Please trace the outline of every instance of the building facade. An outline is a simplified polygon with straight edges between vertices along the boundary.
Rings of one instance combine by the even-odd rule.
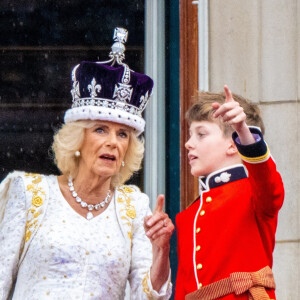
[[[286,195],[284,204],[280,212],[276,237],[276,244],[274,254],[274,269],[278,299],[300,299],[300,200],[299,196],[300,174],[299,164],[300,160],[299,122],[300,78],[300,0],[265,0],[261,1],[251,0],[231,0],[223,1],[211,0],[209,1],[193,1],[198,7],[197,15],[198,29],[198,80],[193,80],[198,87],[215,92],[221,91],[224,84],[228,84],[232,91],[258,103],[262,112],[266,128],[266,139],[284,182]],[[189,19],[195,19],[195,9],[191,3],[181,0],[181,6],[189,15]],[[194,36],[194,22],[187,25],[190,38]],[[187,206],[185,195],[181,195],[181,207]],[[189,99],[184,98],[180,105],[185,106]],[[195,184],[188,193],[192,193],[196,189]],[[183,179],[188,175],[181,173]],[[189,187],[180,186],[182,190]],[[184,151],[182,143],[180,151]],[[181,65],[183,69],[183,75],[185,66]],[[195,53],[189,56],[195,57]],[[185,97],[181,92],[181,98]]]

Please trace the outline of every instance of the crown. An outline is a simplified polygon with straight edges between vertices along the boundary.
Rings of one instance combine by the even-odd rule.
[[[124,43],[127,41],[128,33],[126,29],[120,28],[115,28],[113,37],[114,41],[109,54],[109,60],[100,62],[95,62],[83,61],[74,67],[72,71],[72,87],[71,91],[72,99],[72,107],[66,111],[64,119],[66,123],[85,119],[110,121],[124,124],[133,128],[140,134],[144,131],[145,121],[141,115],[146,106],[152,93],[153,83],[152,79],[147,75],[135,72],[130,69],[128,65],[123,62],[125,58],[125,47]]]

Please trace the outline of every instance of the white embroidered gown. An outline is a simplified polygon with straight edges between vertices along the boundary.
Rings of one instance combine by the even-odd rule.
[[[136,219],[139,229],[134,233],[132,242],[136,247],[128,247],[118,221],[116,195],[112,200],[105,211],[95,218],[88,220],[76,213],[64,198],[60,190],[56,176],[47,176],[49,188],[49,202],[41,225],[29,246],[22,262],[18,268],[18,262],[23,241],[26,216],[24,185],[21,178],[15,179],[11,185],[4,217],[0,229],[0,300],[6,300],[13,278],[17,278],[12,300],[42,300],[46,299],[65,300],[101,299],[110,300],[124,299],[127,278],[131,284],[131,299],[149,299],[149,292],[155,299],[168,299],[171,292],[171,285],[168,281],[162,288],[159,294],[152,289],[150,279],[145,276],[151,264],[152,255],[150,243],[142,230],[144,216],[149,213],[148,205],[142,209],[137,208]]]

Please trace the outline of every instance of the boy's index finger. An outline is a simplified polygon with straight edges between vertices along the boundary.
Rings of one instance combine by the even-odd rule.
[[[234,100],[232,96],[232,94],[230,90],[227,85],[224,85],[225,99],[224,103],[223,104],[215,103],[212,104],[212,107],[216,110],[214,114],[212,115],[216,118],[220,116],[223,116],[226,112],[228,109],[228,105],[227,107],[226,103],[234,102]]]
[[[157,199],[155,207],[153,213],[154,215],[157,212],[161,212],[163,211],[164,201],[164,194],[163,196],[162,194],[158,196]]]
[[[224,85],[224,90],[226,97],[225,102],[229,102],[234,101],[233,96],[232,98],[232,94],[230,90],[227,85]]]

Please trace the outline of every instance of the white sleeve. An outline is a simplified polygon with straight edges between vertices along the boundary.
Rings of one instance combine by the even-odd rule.
[[[21,176],[13,177],[8,181],[6,181],[6,191],[2,193],[1,188],[5,187],[1,183],[0,190],[0,202],[5,203],[2,211],[3,213],[3,218],[0,224],[0,300],[6,300],[9,294],[18,273],[18,264],[24,243],[26,216],[26,198],[23,180]]]
[[[143,224],[144,224],[144,218],[152,213],[149,207],[149,197],[142,193],[139,193],[139,199],[136,200],[136,217],[133,222],[132,248],[131,263],[131,268],[129,277],[129,281],[131,289],[131,299],[134,300],[150,299],[157,300],[165,300],[171,298],[172,288],[170,272],[168,279],[159,292],[157,292],[153,289],[150,278],[150,270],[152,263],[152,246],[150,241],[146,235]]]

